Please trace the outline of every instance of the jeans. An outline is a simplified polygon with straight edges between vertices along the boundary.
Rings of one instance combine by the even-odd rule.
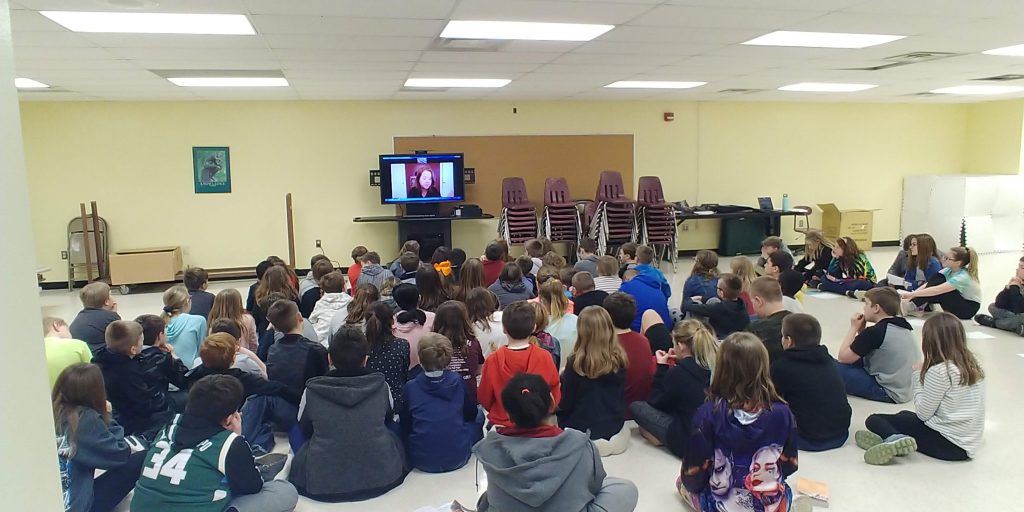
[[[848,291],[867,290],[871,289],[875,285],[869,281],[863,280],[852,280],[844,282],[834,282],[825,278],[820,281],[821,285],[820,288],[821,290],[838,294],[845,295]]]
[[[140,476],[148,452],[144,450],[130,455],[128,461],[122,466],[106,471],[100,476],[94,479],[93,486],[94,496],[90,512],[108,512],[114,509],[128,494],[135,486]]]
[[[1024,313],[1020,314],[1007,310],[996,307],[994,303],[988,307],[989,314],[993,317],[995,327],[1002,330],[1013,332],[1019,332],[1021,326],[1024,326]]]
[[[242,415],[242,435],[254,450],[258,448],[266,452],[272,451],[275,444],[273,432],[275,426],[278,430],[287,432],[297,425],[298,408],[280,396],[273,396],[259,395],[249,397],[241,409]]]
[[[878,383],[873,376],[868,373],[864,368],[862,358],[856,362],[852,364],[841,363],[837,361],[836,363],[846,388],[847,394],[863,398],[874,401],[888,403],[896,403]]]
[[[895,434],[903,434],[914,438],[917,442],[918,452],[937,459],[948,461],[964,461],[969,459],[967,452],[924,424],[917,416],[915,412],[909,411],[902,411],[896,414],[872,414],[865,421],[866,428],[884,439]]]
[[[667,434],[673,418],[672,416],[654,407],[648,403],[643,401],[638,401],[630,404],[629,409],[632,414],[634,419],[639,426],[651,434],[664,444],[667,442]]]
[[[912,302],[919,307],[931,304],[938,304],[944,312],[948,312],[954,314],[957,318],[966,320],[974,317],[980,309],[980,303],[967,300],[958,291],[954,290],[939,295],[914,299]],[[928,284],[930,286],[946,283],[945,276],[940,273],[929,279]]]
[[[291,483],[281,480],[272,480],[265,483],[260,491],[254,494],[234,497],[227,510],[233,512],[292,512],[296,506],[298,498],[298,494],[295,488]]]
[[[845,433],[841,437],[825,440],[809,440],[798,435],[798,446],[800,451],[817,452],[829,450],[838,448],[844,445],[848,438],[849,433]]]
[[[606,477],[600,490],[592,501],[586,505],[581,512],[634,512],[638,501],[638,491],[636,485],[629,480],[612,477]],[[477,506],[478,512],[490,512],[491,508],[485,491],[478,501]]]

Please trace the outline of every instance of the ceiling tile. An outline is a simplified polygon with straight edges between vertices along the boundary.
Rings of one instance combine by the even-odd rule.
[[[253,15],[251,18],[259,34],[327,34],[410,37],[436,37],[444,27],[444,20],[363,18],[287,15]]]
[[[397,17],[417,19],[445,19],[456,4],[456,0],[306,0],[291,1],[270,0],[244,0],[251,14],[292,14],[322,16],[337,16],[393,18]]]
[[[783,29],[795,24],[819,17],[828,12],[824,10],[786,10],[758,9],[754,15],[749,8],[692,7],[688,6],[662,5],[628,23],[634,26],[661,26],[715,28],[719,27],[732,29],[743,28],[757,28],[771,31]]]
[[[430,37],[394,37],[360,36],[337,34],[268,34],[261,37],[267,46],[278,49],[332,49],[355,50],[405,50],[418,51],[425,50],[432,44],[435,39]]]
[[[608,3],[544,0],[460,0],[450,19],[463,20],[521,21],[608,24],[615,25],[625,23],[650,10],[651,6],[646,4]]]

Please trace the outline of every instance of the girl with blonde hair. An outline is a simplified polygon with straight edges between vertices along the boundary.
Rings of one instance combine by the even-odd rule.
[[[621,453],[628,447],[628,431],[624,431],[626,370],[628,359],[616,336],[610,315],[604,308],[593,307],[582,310],[578,325],[580,337],[567,361],[566,368],[561,377],[562,397],[556,412],[560,426],[590,433],[591,440],[595,441],[602,456]]]
[[[967,348],[966,335],[962,322],[952,314],[945,312],[927,319],[923,328],[922,336],[923,362],[915,365],[915,412],[905,411],[895,414],[875,414],[868,417],[865,423],[868,431],[858,431],[855,436],[857,445],[866,450],[864,460],[873,465],[887,464],[897,455],[904,455],[916,451],[937,459],[949,461],[962,461],[971,459],[980,445],[985,423],[985,374],[972,352]]]
[[[540,286],[539,301],[549,314],[549,324],[545,330],[560,342],[560,352],[565,355],[572,352],[577,340],[577,315],[568,312],[569,302],[565,295],[565,288],[560,280],[552,278]]]
[[[961,319],[971,319],[981,307],[981,289],[978,277],[978,256],[975,250],[969,247],[953,247],[943,257],[943,270],[928,280],[927,285],[910,292],[901,292],[903,303],[903,313],[908,314],[918,314],[930,305],[939,305],[943,311],[951,313]]]
[[[796,264],[794,269],[802,273],[806,283],[810,283],[815,277],[819,277],[827,270],[832,258],[831,251],[833,245],[824,235],[819,229],[810,229],[805,233],[804,240],[804,255]]]
[[[656,352],[657,367],[649,399],[645,402],[635,402],[629,406],[643,437],[656,446],[666,445],[671,452],[680,458],[684,457],[691,419],[697,408],[704,403],[718,353],[718,345],[714,333],[702,322],[692,319],[677,323],[672,332],[674,347],[667,351]],[[677,364],[669,366],[673,360]]]
[[[187,288],[183,285],[176,285],[167,290],[162,297],[164,306],[162,316],[166,323],[165,331],[168,344],[174,347],[175,355],[190,369],[194,368],[195,362],[199,357],[199,348],[202,341],[207,335],[207,321],[203,316],[189,314],[191,302]]]
[[[257,349],[258,342],[256,334],[256,327],[254,317],[244,310],[241,296],[237,289],[229,288],[219,292],[216,296],[207,321],[208,325],[212,325],[217,319],[227,319],[237,323],[241,329],[240,345],[252,351]]]
[[[742,289],[740,296],[745,303],[748,315],[753,316],[755,315],[750,295],[750,287],[755,279],[758,277],[755,265],[751,259],[745,256],[736,256],[731,260],[730,265],[731,273],[739,277],[742,283]],[[831,255],[829,252],[829,258],[831,261]]]

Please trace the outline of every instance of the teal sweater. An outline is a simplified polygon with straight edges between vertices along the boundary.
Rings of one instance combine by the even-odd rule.
[[[207,320],[202,316],[182,313],[172,318],[168,323],[166,329],[167,342],[174,347],[175,355],[191,370],[194,366],[194,362],[199,356],[199,347],[207,332]]]

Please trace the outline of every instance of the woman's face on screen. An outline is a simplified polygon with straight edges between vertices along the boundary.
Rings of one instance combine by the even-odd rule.
[[[421,189],[430,189],[433,183],[432,171],[428,170],[423,170],[418,179],[418,183]]]

